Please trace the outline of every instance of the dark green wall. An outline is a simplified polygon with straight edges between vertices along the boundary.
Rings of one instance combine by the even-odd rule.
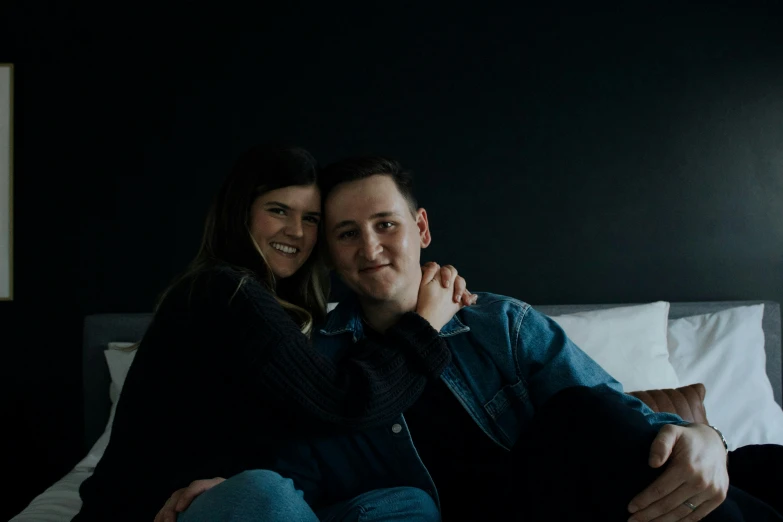
[[[112,12],[102,4],[82,7],[11,2],[0,9],[0,61],[16,62],[15,302],[0,304],[4,410],[10,413],[3,432],[11,437],[4,473],[17,479],[19,490],[4,507],[9,516],[81,458],[80,365],[81,320],[86,313],[149,311],[158,292],[195,252],[209,199],[236,155],[249,145],[276,137],[304,145],[325,162],[350,154],[376,152],[399,157],[417,172],[422,204],[428,209],[435,240],[426,257],[455,264],[473,289],[504,293],[535,303],[633,302],[657,300],[783,299],[783,42],[780,13],[763,7],[692,6],[671,11],[642,7],[578,12],[526,7],[456,11],[404,7],[347,9],[339,13],[299,6],[296,13],[198,12],[195,7],[163,13]]]

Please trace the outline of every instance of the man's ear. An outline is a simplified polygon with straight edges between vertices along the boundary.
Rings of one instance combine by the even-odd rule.
[[[419,230],[420,238],[420,244],[421,248],[427,248],[431,242],[431,235],[429,227],[428,218],[425,208],[419,208],[416,213],[416,224]]]

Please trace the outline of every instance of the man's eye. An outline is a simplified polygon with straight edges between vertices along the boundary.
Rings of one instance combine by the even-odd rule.
[[[356,237],[358,232],[354,231],[346,231],[344,232],[343,232],[338,235],[338,239],[351,239]]]
[[[279,208],[270,208],[269,211],[271,213],[279,215],[285,215],[285,209]]]
[[[378,227],[382,229],[386,229],[390,228],[394,226],[394,223],[392,222],[383,222],[378,224]]]

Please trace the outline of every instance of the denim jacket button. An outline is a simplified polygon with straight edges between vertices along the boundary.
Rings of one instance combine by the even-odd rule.
[[[400,424],[394,423],[391,429],[393,433],[396,434],[400,433],[402,431],[402,427]]]

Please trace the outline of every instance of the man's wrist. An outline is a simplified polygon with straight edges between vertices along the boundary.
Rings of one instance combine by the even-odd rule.
[[[714,426],[710,425],[706,425],[712,429],[717,433],[720,438],[726,452],[726,453],[728,457],[729,450],[727,442],[723,434],[719,429]]]

